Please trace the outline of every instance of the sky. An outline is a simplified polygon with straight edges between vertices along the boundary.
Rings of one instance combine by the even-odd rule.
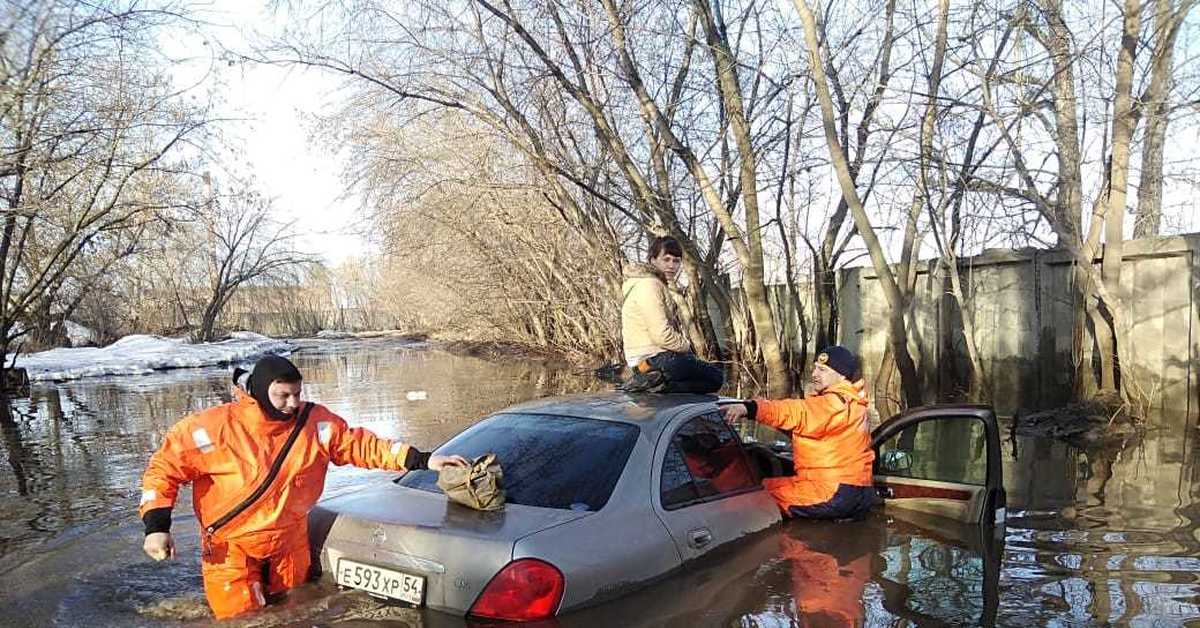
[[[230,64],[214,60],[214,51],[220,46],[233,50],[244,49],[248,37],[274,20],[263,9],[263,1],[216,0],[205,7],[201,15],[210,24],[206,31],[174,32],[162,40],[167,56],[186,62],[175,66],[174,77],[179,86],[200,84],[200,91],[212,90],[218,107],[215,116],[234,120],[221,123],[222,133],[239,152],[236,170],[251,172],[258,190],[273,200],[278,219],[294,222],[301,250],[321,255],[330,266],[370,250],[368,240],[357,234],[361,221],[358,198],[346,197],[342,180],[343,157],[311,140],[311,115],[332,109],[337,99],[338,79],[324,72],[247,63]]]
[[[280,220],[295,220],[302,249],[321,255],[331,266],[372,250],[371,242],[357,233],[362,229],[358,198],[346,196],[341,178],[343,158],[310,139],[310,115],[334,109],[341,79],[322,71],[253,64],[213,64],[215,44],[236,50],[245,48],[247,39],[280,22],[281,18],[268,12],[263,0],[213,0],[203,5],[202,15],[211,25],[206,29],[174,34],[163,42],[170,56],[191,61],[175,68],[180,85],[202,81],[219,95],[219,116],[239,119],[221,126],[242,151],[245,169],[253,174],[260,191],[273,199]],[[1197,196],[1192,185],[1168,185],[1166,205],[1174,210],[1168,232],[1192,231],[1198,226]],[[1176,122],[1171,131],[1183,140],[1175,147],[1188,151],[1200,133],[1200,127],[1185,128]],[[836,196],[836,184],[831,176],[828,190]]]

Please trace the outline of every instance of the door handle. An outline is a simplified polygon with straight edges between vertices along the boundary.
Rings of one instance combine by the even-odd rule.
[[[687,536],[689,546],[695,549],[699,549],[708,545],[712,540],[712,535],[710,530],[706,528],[697,528],[689,531]]]

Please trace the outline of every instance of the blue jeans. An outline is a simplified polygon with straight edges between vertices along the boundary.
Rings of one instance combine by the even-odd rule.
[[[706,394],[718,392],[724,382],[724,373],[720,368],[697,358],[694,354],[665,351],[650,357],[646,360],[650,365],[663,373],[667,383],[661,392],[672,393],[695,393]]]

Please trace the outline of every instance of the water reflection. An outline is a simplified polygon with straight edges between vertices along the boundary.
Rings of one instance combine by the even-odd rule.
[[[777,558],[770,563],[772,568],[761,573],[760,578],[777,579],[774,589],[783,594],[767,600],[764,610],[743,616],[741,624],[745,626],[760,626],[768,618],[776,620],[783,616],[802,626],[859,626],[866,616],[863,593],[872,577],[873,563],[882,544],[879,526],[869,522],[848,523],[838,528],[824,524],[794,522],[781,533]],[[789,587],[780,586],[788,581]]]
[[[895,518],[890,523],[886,548],[883,553],[884,564],[879,571],[879,583],[883,592],[885,609],[889,615],[919,625],[994,625],[999,609],[998,585],[1004,548],[1004,527],[965,525],[927,516],[912,515],[898,511],[905,519]]]
[[[1011,517],[1007,528],[995,531],[887,511],[853,524],[789,523],[690,564],[685,572],[606,605],[558,619],[560,626],[777,626],[1044,625],[1089,624],[1178,625],[1200,622],[1200,472],[1195,461],[1198,433],[1181,417],[1165,417],[1139,438],[1084,452],[1056,442],[1016,437],[1007,444],[1004,465]],[[135,515],[139,477],[162,433],[183,415],[229,399],[228,369],[214,368],[36,386],[31,395],[0,415],[0,625],[178,626],[210,624],[199,582],[195,522],[185,504],[175,511],[180,560],[158,565],[140,554],[141,529]],[[600,387],[583,373],[526,362],[495,363],[382,341],[314,344],[294,357],[305,375],[305,392],[357,425],[428,448],[437,445],[487,413],[521,400]],[[462,619],[395,606],[321,583],[299,589],[285,604],[236,625],[272,626],[351,625],[462,626]],[[333,494],[382,477],[371,471],[333,468],[326,489]]]
[[[1021,439],[1017,448],[1022,457],[1006,463],[1006,481],[1013,510],[1001,582],[1006,616],[1043,625],[1048,608],[1057,617],[1076,621],[1141,625],[1182,625],[1200,620],[1199,538],[1197,532],[1200,478],[1195,460],[1197,433],[1180,418],[1153,423],[1145,434],[1130,441],[1080,452],[1064,445]]]

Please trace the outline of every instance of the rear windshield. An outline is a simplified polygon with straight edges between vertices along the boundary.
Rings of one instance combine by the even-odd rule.
[[[462,432],[436,450],[440,455],[459,454],[469,459],[488,453],[496,453],[501,465],[507,502],[531,506],[588,511],[598,511],[607,502],[635,444],[640,429],[635,425],[580,418],[530,414],[500,414],[488,418]],[[437,492],[437,472],[423,470],[408,473],[397,482],[403,486]]]

